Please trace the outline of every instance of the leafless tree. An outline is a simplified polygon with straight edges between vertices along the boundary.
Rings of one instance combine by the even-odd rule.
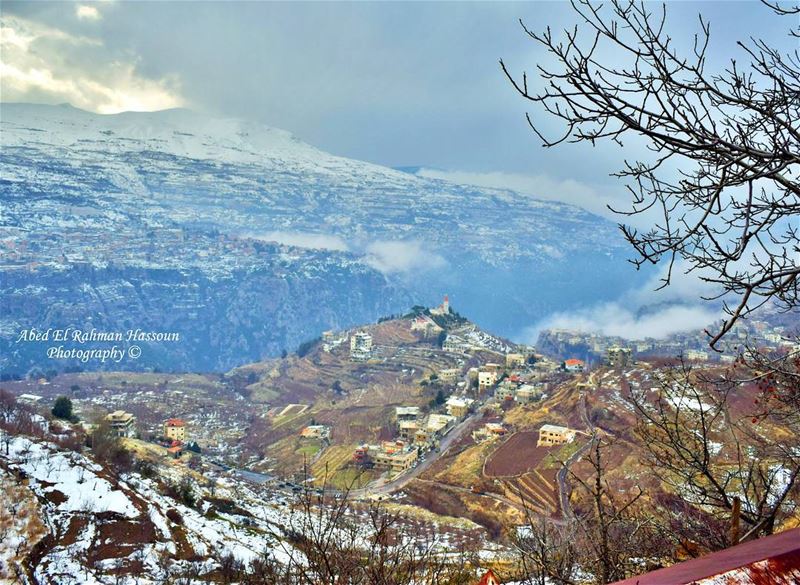
[[[797,51],[782,51],[759,39],[737,43],[746,63],[732,59],[725,69],[710,72],[707,58],[711,27],[701,16],[692,46],[682,51],[668,33],[666,8],[653,11],[650,3],[616,0],[604,5],[586,0],[571,0],[580,24],[558,36],[548,29],[538,34],[522,25],[529,37],[544,47],[555,66],[537,65],[539,83],[530,88],[527,75],[513,75],[501,60],[502,69],[520,95],[565,125],[562,135],[547,137],[539,118],[528,114],[528,123],[547,148],[566,142],[596,143],[608,139],[621,146],[629,138],[637,145],[643,141],[650,153],[626,164],[615,175],[627,181],[633,205],[617,212],[630,217],[656,211],[659,218],[645,231],[621,224],[622,231],[636,252],[635,265],[666,263],[667,269],[662,286],[668,286],[678,262],[714,286],[715,298],[722,299],[726,317],[719,329],[709,336],[713,348],[738,319],[770,300],[787,309],[798,305],[800,186],[797,175],[800,162],[800,62]],[[767,4],[779,15],[793,14],[796,27],[798,8]]]
[[[745,344],[739,360],[738,366],[730,375],[739,385],[755,384],[760,392],[759,407],[754,414],[759,419],[766,418],[776,420],[787,426],[797,436],[800,432],[800,348],[800,338],[795,337],[792,341],[794,349],[768,352],[751,344]]]
[[[427,538],[415,533],[399,514],[389,512],[381,502],[356,504],[349,497],[350,490],[329,490],[325,480],[318,490],[307,486],[297,500],[292,518],[272,536],[276,546],[280,551],[280,561],[268,554],[257,562],[258,571],[275,577],[281,575],[289,582],[301,585],[341,585],[407,585],[412,583],[421,585],[468,584],[474,577],[475,560],[471,551],[443,550],[435,537]],[[249,582],[260,583],[254,574]]]
[[[713,377],[707,372],[696,373],[683,362],[673,368],[661,370],[658,388],[633,390],[629,397],[639,419],[637,433],[648,454],[650,466],[687,507],[678,511],[681,517],[671,533],[690,542],[703,543],[701,550],[724,548],[739,541],[770,533],[794,512],[793,499],[797,497],[800,477],[800,459],[793,445],[784,441],[787,431],[779,426],[756,428],[758,417],[752,417],[751,406],[758,407],[758,398],[745,402],[757,393],[741,394],[746,390],[729,375]],[[741,530],[730,531],[732,521],[742,524]],[[732,397],[733,392],[739,392],[736,402]]]
[[[571,497],[573,512],[559,520],[527,512],[527,525],[511,538],[523,572],[522,582],[537,585],[552,583],[563,585],[583,584],[591,580],[601,585],[638,574],[671,559],[659,526],[649,504],[644,490],[637,486],[630,493],[621,493],[610,480],[608,454],[614,447],[613,439],[596,430],[591,436],[584,469],[579,471],[569,467],[569,476],[574,486]]]
[[[16,413],[18,409],[18,405],[15,397],[12,393],[0,388],[0,433],[2,433],[2,440],[6,456],[8,456],[11,442],[13,438],[12,429]]]
[[[573,521],[566,521],[562,524],[555,524],[551,518],[546,518],[531,512],[530,507],[526,505],[526,524],[512,535],[512,544],[517,553],[524,583],[531,585],[546,585],[553,583],[560,585],[574,585],[576,581],[576,527]]]
[[[637,485],[633,494],[621,494],[610,485],[606,456],[612,445],[612,440],[596,432],[591,438],[592,444],[586,459],[591,470],[587,478],[571,471],[571,476],[577,485],[576,504],[574,508],[579,537],[578,551],[578,561],[584,570],[593,575],[596,583],[605,584],[640,573],[644,570],[643,560],[660,558],[665,554],[656,527],[650,515],[643,512],[641,505],[644,491]]]

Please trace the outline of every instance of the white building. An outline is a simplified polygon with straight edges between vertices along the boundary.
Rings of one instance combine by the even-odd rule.
[[[471,344],[466,340],[458,336],[448,334],[448,335],[444,342],[442,347],[444,351],[459,352],[468,352],[471,348]]]
[[[133,437],[136,431],[135,426],[135,418],[133,415],[122,410],[117,410],[107,415],[106,419],[109,423],[112,430],[118,437]]]
[[[365,332],[355,332],[350,339],[350,358],[354,361],[366,361],[371,357],[373,344],[373,340],[371,335]]]
[[[459,375],[460,371],[458,368],[449,368],[445,369],[439,370],[438,375],[439,380],[446,384],[450,384],[455,383]]]
[[[493,371],[478,371],[478,382],[479,390],[483,391],[489,388],[494,385],[497,381],[498,377],[497,372]]]
[[[21,394],[16,398],[19,402],[31,405],[37,405],[42,399],[42,397],[38,395],[29,394]]]
[[[416,406],[399,406],[395,408],[395,415],[398,422],[403,421],[413,421],[417,420],[420,414],[420,408]]]
[[[626,367],[632,363],[632,353],[629,348],[617,346],[613,346],[607,349],[607,362],[610,367]]]
[[[474,400],[469,398],[451,396],[445,404],[448,414],[459,418],[465,416],[474,402]]]
[[[546,424],[539,429],[539,436],[537,446],[549,446],[570,443],[573,441],[576,435],[576,430],[561,426]]]

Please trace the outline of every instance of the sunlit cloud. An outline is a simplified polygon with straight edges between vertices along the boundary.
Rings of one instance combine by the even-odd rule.
[[[102,18],[100,11],[96,7],[88,5],[76,5],[76,15],[79,19],[84,20],[92,20],[96,21]]]
[[[0,22],[0,89],[3,101],[50,103],[69,103],[76,107],[104,114],[126,111],[151,111],[184,106],[177,78],[148,79],[138,73],[136,59],[110,57],[103,42],[95,38],[67,33],[62,30],[18,17],[7,17]]]
[[[589,333],[597,333],[609,336],[616,336],[631,340],[649,338],[662,339],[674,334],[701,329],[713,323],[719,316],[719,312],[703,305],[676,305],[648,310],[646,308],[632,309],[624,304],[613,302],[594,306],[583,310],[556,313],[526,331],[524,338],[531,343],[535,343],[539,333],[547,329],[564,329]]]

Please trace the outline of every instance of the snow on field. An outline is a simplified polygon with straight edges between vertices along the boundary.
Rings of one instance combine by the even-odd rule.
[[[713,406],[703,402],[694,396],[680,395],[678,396],[666,396],[665,399],[670,405],[677,409],[688,409],[694,411],[705,411],[707,412],[715,410]]]
[[[57,506],[62,511],[106,512],[115,512],[129,518],[136,518],[140,513],[126,495],[119,489],[113,487],[107,480],[95,474],[100,468],[81,455],[73,452],[60,452],[22,437],[14,437],[9,446],[9,461],[12,466],[25,472],[29,478],[38,482],[43,493],[58,497],[57,493],[63,494],[66,499]]]
[[[104,476],[103,468],[77,452],[58,449],[55,445],[19,436],[10,440],[7,458],[2,454],[10,471],[26,473],[28,483],[19,485],[11,474],[0,472],[0,486],[9,485],[21,493],[14,496],[14,514],[7,510],[5,500],[0,507],[0,527],[13,524],[0,544],[0,584],[4,582],[4,569],[22,558],[34,544],[49,532],[55,541],[34,564],[33,573],[38,582],[69,585],[110,583],[108,572],[139,562],[145,569],[137,584],[157,582],[163,574],[163,555],[174,557],[179,551],[174,524],[167,512],[171,510],[180,514],[181,531],[190,549],[183,554],[206,556],[205,562],[192,562],[192,570],[203,574],[216,568],[215,556],[229,553],[247,564],[268,551],[278,560],[285,559],[290,552],[289,545],[279,544],[275,536],[288,522],[288,514],[243,484],[219,488],[215,496],[235,500],[254,515],[250,517],[210,512],[208,501],[199,509],[188,507],[161,493],[155,481],[131,474],[118,482]],[[21,549],[22,554],[18,559],[15,548],[26,537],[31,545]],[[155,540],[143,542],[140,535],[152,530]],[[33,525],[24,518],[41,518],[46,524]],[[172,560],[173,567],[179,568],[189,561]],[[110,511],[120,516],[97,516]],[[204,492],[199,486],[194,486],[198,495]],[[24,504],[26,513],[20,513]]]
[[[288,515],[267,504],[244,486],[236,486],[238,494],[226,494],[224,489],[216,491],[218,496],[229,495],[246,508],[253,516],[245,521],[240,517],[219,513],[211,517],[193,508],[182,506],[155,490],[149,481],[133,476],[128,480],[142,497],[150,502],[150,517],[159,532],[165,531],[169,534],[169,527],[164,516],[164,511],[171,508],[179,509],[186,532],[186,537],[196,553],[200,555],[223,554],[230,553],[243,562],[248,563],[262,555],[266,549],[271,549],[276,546],[276,540],[269,535],[280,531],[278,527],[287,525]]]

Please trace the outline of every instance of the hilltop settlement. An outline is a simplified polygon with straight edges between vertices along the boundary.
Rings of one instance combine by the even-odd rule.
[[[338,510],[344,501],[348,518],[365,520],[377,506],[397,517],[396,529],[438,560],[474,576],[512,581],[523,574],[519,552],[528,527],[542,519],[564,526],[587,505],[581,486],[592,476],[593,446],[599,436],[609,445],[605,481],[622,495],[645,489],[653,499],[676,497],[674,485],[646,473],[648,453],[637,436],[637,408],[656,390],[735,366],[733,354],[710,355],[698,347],[699,334],[660,340],[633,341],[565,331],[545,331],[536,347],[516,344],[485,331],[459,314],[445,296],[441,304],[343,331],[327,331],[286,356],[241,366],[222,375],[110,372],[56,372],[2,381],[0,480],[17,503],[1,509],[0,577],[50,583],[166,582],[169,576],[192,575],[210,582],[224,582],[232,561],[250,567],[267,552],[275,567],[310,558],[309,543],[297,541],[296,529],[305,509]],[[781,316],[766,312],[735,332],[735,337],[779,352],[798,351]],[[699,392],[674,398],[666,405],[681,417],[711,407],[711,398]],[[676,556],[698,554],[704,543],[683,541],[668,545]],[[715,429],[709,443],[724,457],[734,456]],[[779,436],[787,430],[775,421],[758,428],[763,436]],[[744,388],[734,412],[740,416],[757,389]],[[798,522],[791,514],[773,519],[787,528]]]

